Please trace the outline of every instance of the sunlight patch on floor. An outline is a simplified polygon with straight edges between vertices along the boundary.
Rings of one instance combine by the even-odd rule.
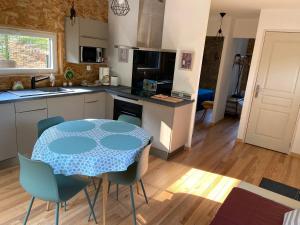
[[[226,198],[231,191],[234,187],[238,186],[241,181],[236,179],[205,171],[192,168],[179,179],[169,187],[166,190],[174,194],[179,193],[190,194],[214,201],[216,202],[223,203]]]

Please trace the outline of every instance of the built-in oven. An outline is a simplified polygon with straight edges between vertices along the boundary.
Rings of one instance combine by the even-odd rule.
[[[114,100],[114,110],[113,119],[116,120],[120,117],[119,116],[123,114],[128,115],[142,119],[142,115],[143,107],[138,101],[127,98],[120,97],[116,97]]]
[[[104,62],[103,53],[103,49],[101,48],[93,47],[81,46],[80,49],[80,62],[83,63],[100,63]]]

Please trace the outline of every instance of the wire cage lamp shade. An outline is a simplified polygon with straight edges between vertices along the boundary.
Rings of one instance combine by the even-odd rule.
[[[119,16],[123,16],[127,15],[130,10],[129,4],[127,0],[112,0],[111,7],[111,9],[115,15]]]

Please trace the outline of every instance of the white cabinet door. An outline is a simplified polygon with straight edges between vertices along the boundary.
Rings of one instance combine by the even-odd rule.
[[[91,38],[101,39],[106,40],[108,39],[108,24],[97,20],[93,20],[84,18],[80,18],[79,20],[80,26],[80,36]]]
[[[1,104],[0,107],[0,146],[1,144],[0,151],[0,161],[7,159],[12,158],[17,156],[17,142],[16,137],[15,116],[15,111],[14,104]]]
[[[47,109],[46,100],[38,100],[19,102],[15,103],[16,113],[16,120],[17,136],[18,152],[30,156],[32,152],[35,143],[37,139],[37,123],[41,120],[47,118]]]
[[[84,118],[84,95],[78,95],[76,96],[59,97],[53,98],[49,98],[47,99],[48,109],[48,117],[60,116],[64,117],[65,120],[75,120]]]
[[[173,130],[173,126],[174,108],[165,106],[148,102],[143,102],[143,106],[142,127],[152,135],[153,135],[153,147],[162,150],[166,152],[170,152],[171,148],[172,136]]]
[[[106,97],[106,117],[104,118],[109,119],[113,119],[114,109],[114,96],[110,95],[112,94],[107,94]]]
[[[106,115],[106,93],[102,92],[104,93],[89,94],[85,95],[84,102],[84,118],[89,119],[104,119]]]

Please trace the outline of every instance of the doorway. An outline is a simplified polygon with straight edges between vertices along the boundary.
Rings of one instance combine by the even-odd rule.
[[[250,144],[285,153],[289,152],[299,110],[300,100],[300,75],[299,71],[300,65],[300,33],[266,32],[265,39],[262,51],[251,109],[245,141]]]
[[[212,110],[213,108],[213,104],[218,78],[221,59],[224,41],[224,37],[207,36],[206,39],[203,57],[202,67],[201,72],[199,84],[197,105],[196,114],[196,121],[200,122],[210,123]]]
[[[244,101],[245,92],[247,84],[248,78],[254,47],[255,39],[251,38],[233,38],[233,54],[231,74],[229,82],[228,97],[226,103],[225,111],[225,115],[230,116],[236,117],[238,120],[240,117]]]

